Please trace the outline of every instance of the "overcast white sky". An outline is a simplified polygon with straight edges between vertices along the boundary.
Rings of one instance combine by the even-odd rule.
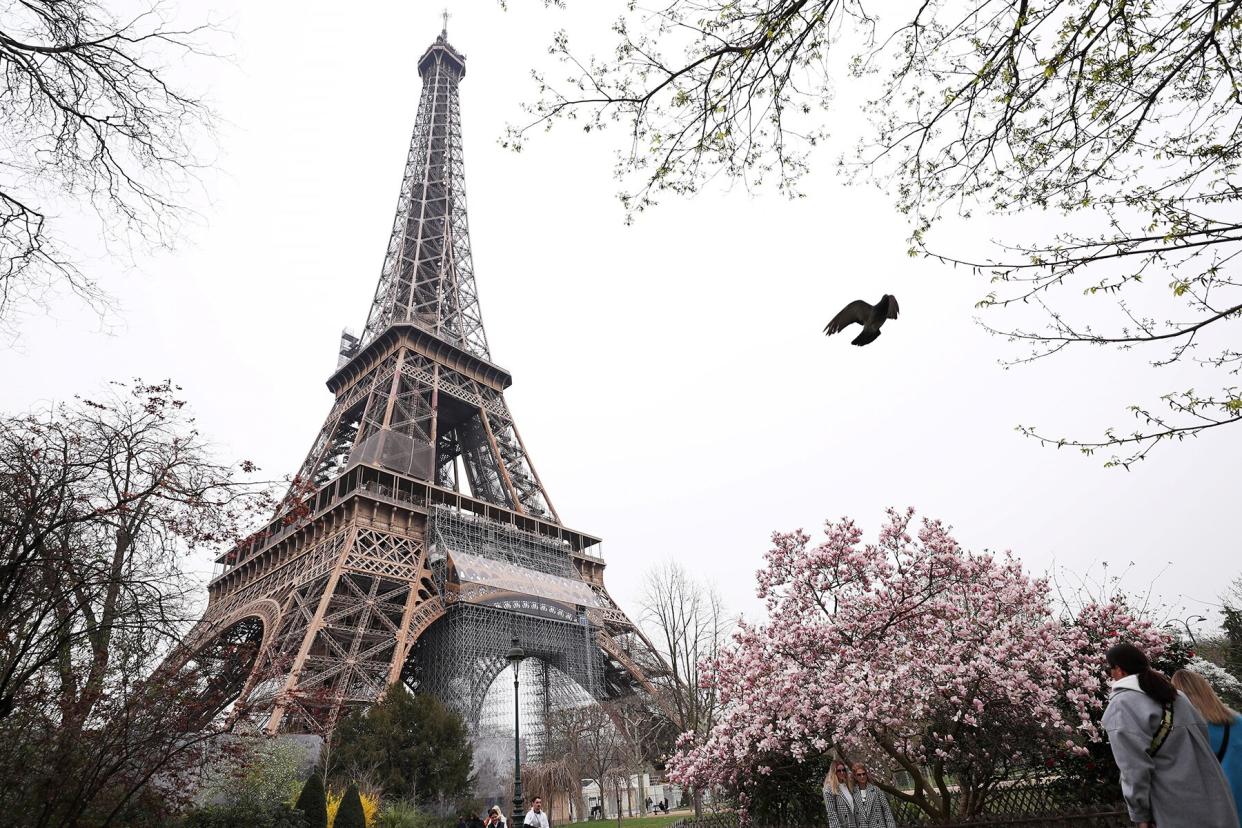
[[[566,524],[603,537],[612,595],[632,611],[644,572],[670,557],[718,584],[731,608],[756,614],[752,580],[772,529],[817,528],[824,518],[852,515],[874,536],[886,506],[912,506],[952,524],[960,541],[973,548],[1012,549],[1037,573],[1057,562],[1079,572],[1136,562],[1128,583],[1138,589],[1154,579],[1167,600],[1202,613],[1238,570],[1237,473],[1242,428],[1160,450],[1132,472],[1102,469],[1102,459],[1043,449],[1013,431],[1020,422],[1085,436],[1124,420],[1123,404],[1197,382],[1098,352],[1006,372],[996,365],[1006,346],[972,324],[973,303],[985,289],[969,275],[905,256],[908,227],[880,192],[840,184],[831,169],[844,144],[824,149],[802,201],[714,189],[690,201],[671,200],[626,228],[611,173],[616,139],[559,128],[518,155],[500,148],[498,138],[533,92],[528,70],[543,65],[553,29],[566,26],[585,45],[619,13],[621,2],[572,2],[569,12],[515,0],[507,13],[488,0],[451,3],[450,39],[469,59],[462,94],[471,236],[484,317],[494,359],[516,377],[507,397],[539,472]],[[205,178],[212,201],[179,252],[141,259],[139,271],[99,262],[93,270],[122,303],[122,326],[111,334],[67,303],[27,321],[17,349],[0,351],[0,406],[8,413],[97,388],[109,379],[174,377],[225,457],[250,457],[275,477],[295,472],[332,401],[323,383],[334,368],[340,329],[362,326],[382,262],[420,89],[415,60],[440,30],[440,3],[208,2],[186,5],[189,17],[211,12],[233,32],[234,62],[194,69],[223,118],[218,167]],[[899,297],[903,314],[874,345],[859,349],[819,331],[849,299],[877,300],[886,291]],[[832,116],[847,137],[858,114],[845,105]],[[980,237],[977,225],[958,229],[962,240]]]

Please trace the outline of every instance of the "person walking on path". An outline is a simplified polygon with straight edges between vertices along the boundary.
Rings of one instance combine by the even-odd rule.
[[[828,819],[829,828],[857,828],[858,824],[855,815],[856,807],[851,789],[852,783],[849,769],[843,761],[837,760],[832,763],[830,770],[824,779],[823,796]]]
[[[1201,674],[1184,668],[1174,673],[1172,680],[1175,687],[1185,695],[1207,722],[1210,746],[1221,763],[1223,772],[1229,782],[1235,806],[1239,811],[1239,826],[1242,826],[1242,715],[1222,703],[1207,680]]]
[[[1152,669],[1147,656],[1132,644],[1120,643],[1107,650],[1106,659],[1112,687],[1102,723],[1120,774],[1121,787],[1131,819],[1141,828],[1237,828],[1237,817],[1228,783],[1209,744],[1206,722],[1186,697],[1178,692],[1166,677]]]
[[[853,793],[855,821],[858,828],[896,828],[890,805],[885,795],[878,788],[871,785],[869,773],[865,765],[856,761],[851,767],[855,789]]]
[[[532,807],[527,813],[523,821],[523,826],[532,826],[535,828],[550,828],[550,824],[547,815],[543,812],[542,805],[542,799],[536,796],[532,801]]]

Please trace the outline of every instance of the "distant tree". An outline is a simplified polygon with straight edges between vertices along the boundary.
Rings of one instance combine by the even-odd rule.
[[[423,803],[455,800],[469,789],[473,753],[467,731],[460,717],[433,697],[424,694],[412,695],[401,683],[390,686],[381,701],[367,709],[356,709],[342,720],[333,734],[333,762],[338,776],[345,778],[365,774],[381,787],[387,797]]]
[[[582,766],[586,773],[585,777],[595,782],[600,792],[601,802],[612,795],[619,799],[622,784],[626,784],[626,754],[623,736],[605,707],[599,704],[590,704],[575,710],[577,739],[579,743],[575,749],[581,757]]]
[[[704,681],[703,668],[717,657],[728,642],[733,626],[717,589],[694,578],[677,562],[671,561],[650,570],[645,576],[639,601],[641,623],[667,668],[656,673],[653,681],[656,686],[660,708],[671,716],[676,735],[688,732],[704,737],[715,723],[718,706],[717,690],[714,684]],[[692,795],[696,815],[701,814],[702,792],[696,788]]]
[[[326,794],[322,779],[318,772],[313,772],[305,783],[295,805],[295,809],[299,811],[304,815],[307,822],[308,828],[327,828],[327,813]]]
[[[606,703],[607,710],[620,738],[620,745],[618,753],[618,768],[627,780],[631,775],[637,778],[637,796],[629,800],[631,812],[636,802],[641,804],[647,798],[643,775],[650,770],[656,761],[662,762],[672,752],[671,748],[676,736],[671,732],[664,714],[655,704],[655,699],[648,698],[643,694],[634,694]]]
[[[564,766],[569,778],[580,780],[592,778],[590,764],[588,760],[586,735],[587,729],[596,719],[583,708],[568,707],[549,711],[544,723],[547,741],[546,754],[557,758]],[[580,817],[586,818],[590,812],[585,794],[580,784],[569,792],[575,799],[574,808]]]
[[[1234,86],[1242,51],[1242,8],[1235,3],[1193,0],[1127,3],[1062,0],[942,0],[899,7],[856,0],[673,0],[653,10],[632,5],[614,25],[615,49],[602,59],[574,54],[563,31],[551,47],[571,72],[561,84],[542,77],[532,122],[510,132],[516,147],[532,129],[570,118],[588,132],[618,123],[626,132],[619,166],[627,211],[643,210],[662,193],[690,194],[718,175],[753,185],[771,179],[793,195],[830,123],[847,120],[827,115],[834,72],[867,89],[870,127],[846,169],[881,183],[913,222],[912,252],[967,266],[989,277],[980,309],[1008,309],[1005,325],[983,327],[1021,346],[1011,363],[1028,362],[1093,346],[1131,353],[1157,367],[1184,362],[1214,369],[1191,389],[1174,389],[1154,402],[1129,406],[1137,425],[1090,440],[1061,440],[1029,426],[1023,432],[1043,442],[1109,452],[1109,464],[1128,466],[1156,446],[1242,421],[1242,393],[1236,381],[1242,358],[1235,341],[1242,318],[1242,222],[1238,219],[1242,100]],[[1035,215],[1048,234],[1009,230],[993,255],[934,251],[925,242],[934,224],[953,212]]]
[[[733,628],[733,619],[728,616],[718,591],[713,584],[705,583],[693,577],[678,562],[668,562],[647,571],[639,601],[641,622],[651,641],[669,669],[653,680],[659,686],[662,704],[673,715],[678,732],[706,733],[714,722],[717,706],[717,695],[714,687],[703,685],[702,664],[715,658],[728,642]]]
[[[572,774],[563,758],[557,758],[531,765],[523,764],[522,769],[523,787],[528,800],[533,800],[535,795],[542,797],[544,810],[550,813],[556,810],[557,803],[563,795],[567,798],[570,810],[570,821],[573,821],[573,811],[579,808],[582,789],[582,777]],[[555,756],[551,751],[546,751],[549,756]],[[512,777],[509,781],[511,791]]]
[[[121,17],[100,0],[25,0],[0,7],[0,59],[5,79],[0,96],[0,326],[12,327],[14,310],[26,302],[43,303],[55,292],[68,289],[98,308],[107,304],[107,293],[77,267],[69,248],[58,237],[56,211],[65,202],[97,212],[100,230],[108,239],[170,247],[180,235],[180,219],[186,215],[185,193],[203,159],[198,140],[208,136],[213,119],[208,109],[179,83],[174,65],[207,53],[202,41],[210,27],[178,25],[161,3],[139,3]]]
[[[351,784],[346,791],[338,809],[333,824],[333,828],[367,828],[365,813],[357,786]]]

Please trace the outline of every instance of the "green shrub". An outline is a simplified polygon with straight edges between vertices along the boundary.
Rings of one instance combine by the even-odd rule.
[[[423,804],[455,799],[469,789],[473,756],[468,732],[460,716],[429,695],[410,693],[399,681],[389,688],[382,700],[368,709],[358,708],[348,713],[334,731],[333,763],[346,775],[363,768],[389,798],[418,801]]]
[[[231,804],[229,805],[213,805],[196,808],[187,814],[181,822],[182,828],[309,828],[302,814],[287,805],[280,805],[262,808],[257,808],[241,805]]]
[[[328,823],[326,794],[322,780],[318,773],[312,773],[305,783],[294,807],[303,814],[309,828],[327,828]]]
[[[427,828],[429,820],[425,814],[421,813],[414,804],[403,801],[386,803],[374,821],[373,828]]]
[[[366,819],[358,789],[356,785],[350,785],[345,793],[335,817],[333,828],[367,828]]]
[[[267,814],[292,801],[302,786],[300,768],[305,756],[305,748],[298,744],[284,739],[271,740],[264,737],[247,737],[235,741],[233,750],[211,762],[206,773],[206,780],[196,797],[200,805],[220,803],[253,809],[254,813]]]

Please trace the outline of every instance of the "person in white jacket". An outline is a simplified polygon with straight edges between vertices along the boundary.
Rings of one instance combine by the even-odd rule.
[[[543,811],[541,797],[535,797],[532,801],[532,806],[526,815],[523,824],[525,826],[533,826],[533,828],[550,828],[550,823],[547,816]]]

